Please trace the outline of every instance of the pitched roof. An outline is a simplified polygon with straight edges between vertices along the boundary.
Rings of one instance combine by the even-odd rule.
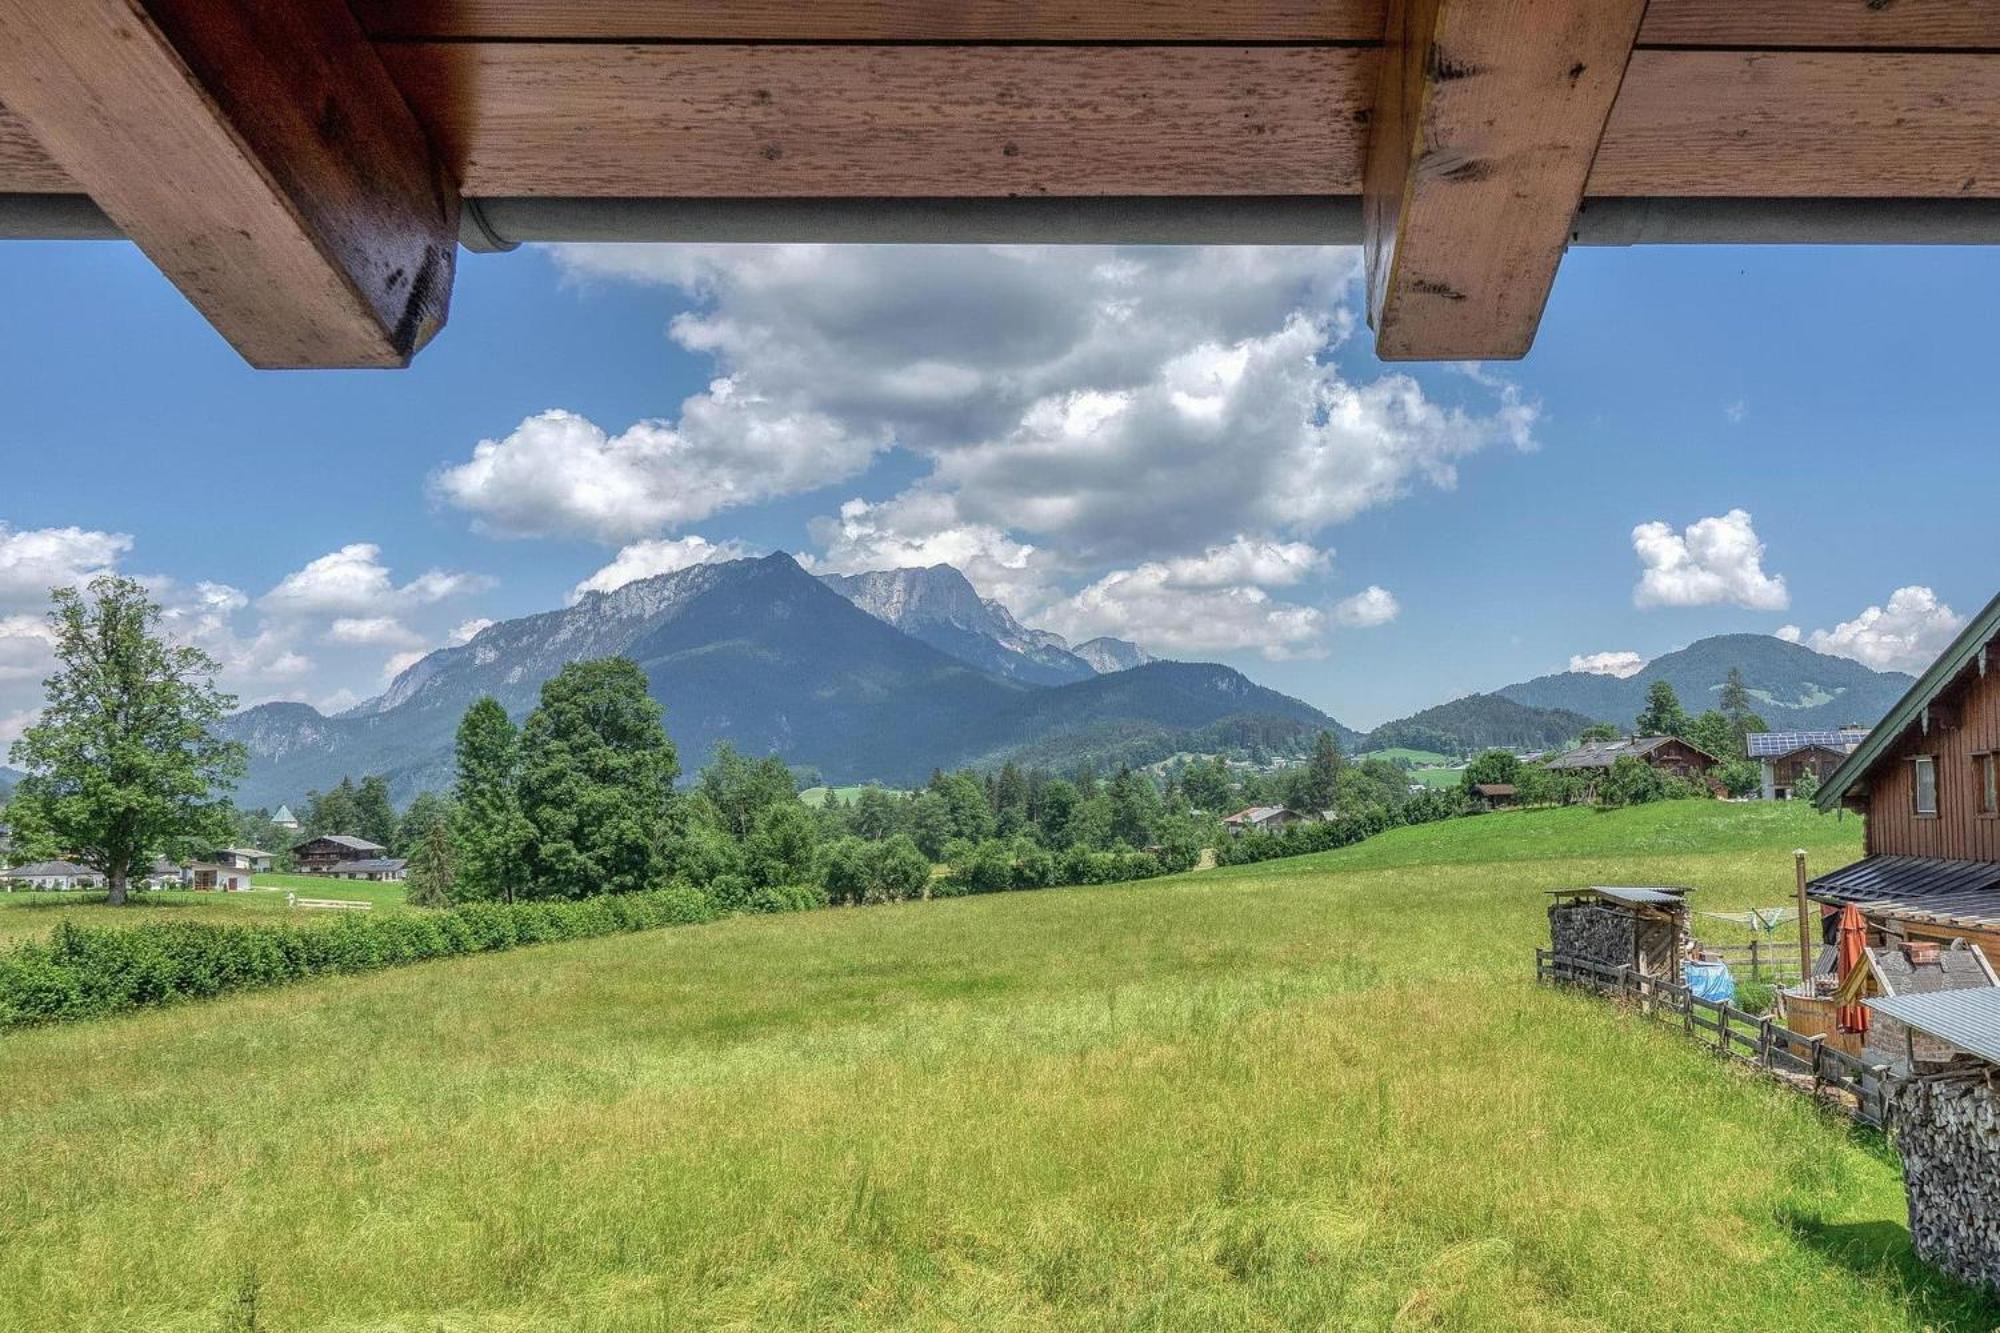
[[[1504,796],[1511,796],[1516,794],[1516,788],[1513,784],[1505,783],[1480,783],[1474,785],[1472,789],[1478,795],[1491,797]]]
[[[89,877],[98,877],[100,872],[72,862],[56,860],[32,863],[11,868],[3,873],[7,878]]]
[[[327,873],[335,874],[350,873],[371,873],[403,870],[408,865],[407,860],[398,858],[373,858],[347,861],[334,864]]]
[[[1747,758],[1776,758],[1810,748],[1821,748],[1847,754],[1870,734],[1866,728],[1842,728],[1835,730],[1774,731],[1748,733],[1745,737]]]
[[[276,824],[291,824],[296,825],[297,821],[288,805],[281,805],[276,813],[272,818],[272,822]]]
[[[1715,757],[1683,738],[1667,736],[1649,736],[1608,741],[1587,742],[1548,761],[1545,767],[1554,769],[1610,768],[1619,757],[1628,755],[1643,758],[1664,746],[1676,741],[1712,761]]]
[[[295,845],[295,849],[306,847],[318,842],[326,842],[345,849],[360,852],[386,851],[386,847],[365,839],[344,835],[320,835]]]
[[[1989,988],[1878,998],[1867,1001],[1870,1008],[1915,1030],[1992,1063],[2000,1064],[2000,988]]]
[[[1987,643],[2000,631],[2000,596],[1996,596],[1967,626],[1859,746],[1825,782],[1815,800],[1820,809],[1831,810],[1864,775],[1875,766],[1910,727],[1919,723],[1927,706],[1969,667],[1985,663]]]
[[[1808,884],[1808,893],[1816,900],[1837,905],[1856,904],[1865,914],[1926,924],[2000,930],[2000,863],[1925,857],[1877,855],[1816,878]]]
[[[1937,948],[1935,962],[1913,963],[1904,948],[1870,949],[1866,951],[1872,966],[1886,993],[1893,995],[1924,994],[1994,986],[1996,982],[1980,950],[1955,940],[1951,945]]]
[[[1686,888],[1673,886],[1589,886],[1581,888],[1549,890],[1550,896],[1573,897],[1593,895],[1629,905],[1668,906],[1679,906],[1685,903]]]

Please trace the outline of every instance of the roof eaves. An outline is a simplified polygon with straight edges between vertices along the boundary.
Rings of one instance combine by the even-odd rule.
[[[1882,720],[1826,781],[1814,801],[1821,811],[1831,811],[1851,787],[1890,749],[1928,704],[1977,659],[1982,647],[2000,631],[2000,595],[1995,596]]]

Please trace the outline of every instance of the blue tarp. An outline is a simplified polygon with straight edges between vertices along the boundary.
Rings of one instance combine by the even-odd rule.
[[[1696,997],[1715,1003],[1729,1003],[1734,1001],[1736,994],[1735,980],[1724,962],[1689,961],[1684,966],[1685,982]]]

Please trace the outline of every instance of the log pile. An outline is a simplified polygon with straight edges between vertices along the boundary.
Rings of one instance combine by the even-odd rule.
[[[1628,966],[1634,962],[1637,918],[1631,914],[1590,902],[1570,902],[1554,906],[1550,912],[1552,949],[1558,959],[1586,961],[1612,967]]]
[[[1892,1084],[1891,1115],[1904,1168],[1914,1249],[1925,1262],[1965,1282],[2000,1291],[2000,1093],[1992,1066],[1953,1071]]]

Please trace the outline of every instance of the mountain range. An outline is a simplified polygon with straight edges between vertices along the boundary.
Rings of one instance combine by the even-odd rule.
[[[1266,746],[1302,750],[1322,727],[1353,743],[1359,736],[1305,703],[1257,685],[1228,666],[1147,660],[1134,644],[1095,641],[1074,654],[1059,637],[1027,630],[995,604],[983,602],[956,571],[918,570],[836,581],[816,578],[782,554],[702,565],[589,594],[568,608],[491,625],[466,644],[435,651],[398,676],[384,694],[335,717],[298,703],[267,704],[231,717],[223,729],[250,750],[249,772],[236,797],[245,806],[274,805],[329,786],[344,775],[381,774],[399,799],[450,784],[453,734],[464,709],[482,695],[494,695],[517,719],[534,706],[541,684],[568,662],[610,655],[629,655],[644,669],[687,768],[699,766],[719,741],[815,768],[830,782],[918,783],[935,767],[991,763],[1018,756],[1058,766],[1114,754],[1128,762],[1148,762],[1220,734],[1256,735]],[[1137,664],[1100,673],[1091,660]]]
[[[1691,713],[1713,705],[1731,667],[1737,668],[1773,728],[1818,728],[1877,721],[1912,681],[1761,634],[1716,636],[1660,657],[1630,677],[1562,672],[1443,703],[1361,734],[1299,700],[1260,686],[1228,666],[1155,660],[1137,645],[1113,638],[1077,643],[1025,625],[949,566],[817,577],[781,554],[690,567],[585,596],[571,607],[491,625],[466,644],[433,652],[399,675],[382,695],[333,717],[300,703],[268,703],[230,718],[223,729],[250,750],[250,768],[237,800],[249,806],[294,802],[349,775],[382,774],[398,799],[450,784],[455,726],[473,700],[492,694],[518,719],[535,705],[541,684],[568,662],[616,654],[639,661],[688,770],[701,766],[719,741],[816,769],[827,782],[914,785],[935,768],[1017,761],[1051,767],[1150,763],[1183,752],[1301,753],[1320,729],[1331,730],[1350,753],[1398,746],[1460,754],[1491,746],[1538,750],[1563,745],[1593,721],[1629,728],[1654,680],[1668,680]]]

